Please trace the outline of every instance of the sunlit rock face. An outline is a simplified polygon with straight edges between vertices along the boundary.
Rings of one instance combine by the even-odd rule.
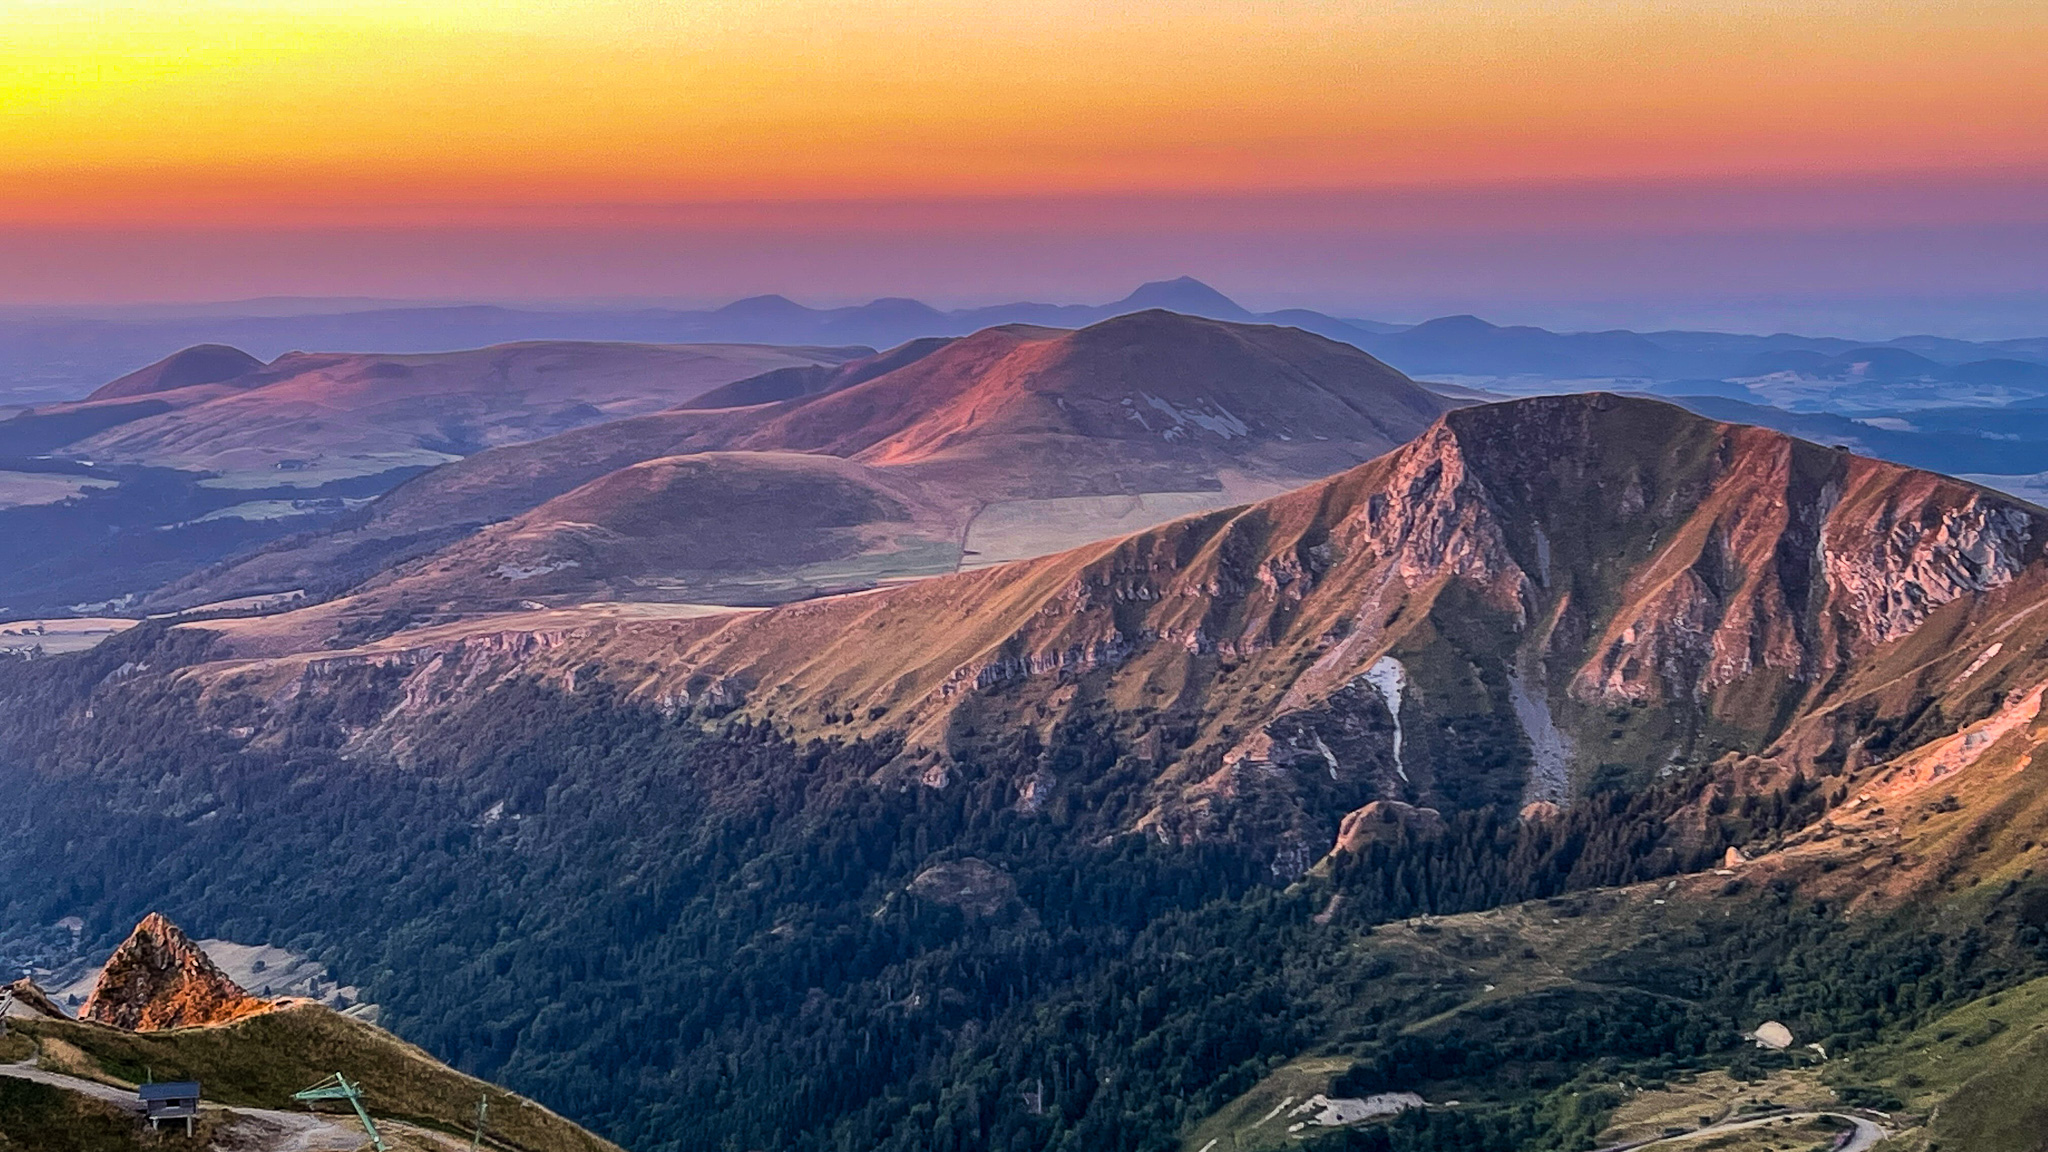
[[[267,1005],[231,981],[178,927],[158,912],[145,917],[122,945],[110,957],[93,992],[80,1011],[80,1018],[132,1031],[148,1031],[222,1023],[263,1010]]]

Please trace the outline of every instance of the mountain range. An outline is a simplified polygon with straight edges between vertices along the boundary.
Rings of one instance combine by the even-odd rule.
[[[846,307],[812,308],[779,296],[751,297],[713,309],[534,309],[487,305],[403,306],[314,301],[222,306],[170,315],[0,317],[0,403],[43,403],[75,397],[100,383],[193,344],[228,344],[266,360],[301,349],[377,349],[394,353],[440,352],[527,341],[895,346],[922,337],[957,336],[1011,323],[1075,329],[1130,312],[1160,309],[1227,321],[1280,324],[1356,345],[1409,374],[1561,380],[1705,380],[1752,374],[1790,354],[1833,358],[1868,346],[1842,338],[1682,331],[1561,333],[1528,326],[1497,326],[1471,316],[1451,316],[1411,325],[1336,316],[1304,308],[1255,313],[1192,277],[1146,283],[1121,300],[1101,305],[1018,303],[946,310],[899,297]],[[1877,346],[1932,361],[1944,380],[1955,366],[2001,360],[2048,366],[2048,337],[1981,342],[1909,335]],[[1976,367],[1963,376],[1998,375],[2000,369]]]
[[[534,313],[494,308],[333,310],[317,302],[254,305],[245,331],[232,308],[129,318],[78,337],[127,374],[78,401],[33,404],[0,421],[0,521],[47,542],[43,550],[0,558],[0,611],[12,616],[163,609],[312,587],[328,595],[447,546],[483,525],[521,514],[611,469],[582,465],[567,486],[523,476],[512,459],[498,473],[520,496],[392,533],[392,519],[365,506],[408,478],[486,451],[602,424],[626,439],[602,455],[614,468],[654,458],[644,445],[664,438],[672,451],[783,447],[836,452],[800,425],[862,420],[816,398],[863,384],[974,333],[1094,325],[1164,304],[1184,315],[1293,328],[1362,350],[1456,403],[1595,388],[1660,395],[1709,416],[1740,418],[1899,462],[1971,477],[2027,499],[2048,498],[2048,425],[2033,417],[2048,399],[2048,345],[2022,340],[1979,344],[1921,336],[1870,346],[1841,339],[1683,332],[1557,333],[1454,316],[1404,327],[1298,310],[1257,315],[1186,277],[1142,286],[1125,299],[1101,306],[1019,305],[943,312],[905,301],[818,311],[766,296],[711,311]],[[814,566],[662,584],[628,572],[597,576],[581,560],[504,557],[488,565],[543,581],[523,588],[470,580],[448,592],[462,602],[555,603],[580,595],[761,603],[945,570],[951,549],[962,566],[1023,557],[1205,507],[1269,494],[1362,458],[1354,451],[1266,476],[1210,468],[1189,481],[1151,465],[1111,486],[1089,481],[1070,492],[1117,500],[1055,507],[1012,499],[1040,480],[985,483],[956,468],[947,497],[899,541],[845,524]],[[198,344],[137,370],[120,324],[170,325],[147,339],[236,337],[272,361],[224,344]],[[792,403],[811,412],[770,427],[673,414],[629,428],[618,419],[678,407],[710,412]],[[444,349],[504,337],[575,336],[458,351],[275,353],[290,346]],[[779,346],[619,343],[619,338],[803,341]],[[257,558],[266,545],[309,532],[328,537]],[[544,551],[551,532],[535,531],[513,550]],[[1049,474],[1041,458],[1024,469],[1035,479]]]
[[[113,482],[71,502],[0,510],[0,519],[58,522],[81,537],[77,559],[38,555],[0,593],[29,611],[128,596],[127,604],[158,611],[302,589],[324,597],[367,583],[386,592],[355,602],[357,614],[594,600],[766,603],[1043,552],[1297,486],[1392,449],[1454,403],[1350,346],[1295,329],[1144,311],[1074,330],[1008,324],[956,339],[916,341],[885,352],[736,345],[528,344],[425,357],[288,356],[256,369],[226,358],[227,379],[187,382],[223,357],[199,348],[115,382],[81,403],[44,406],[0,424],[0,447],[56,453],[14,466]],[[113,560],[124,529],[146,540],[147,569]],[[769,460],[760,453],[803,453],[845,461]],[[725,452],[713,476],[703,459],[662,459]],[[190,502],[162,498],[173,484]]]
[[[1910,1148],[2034,1152],[2047,1114],[2027,1077],[2048,1026],[2048,805],[2042,801],[2048,512],[1990,489],[1638,397],[1596,393],[1459,405],[1329,341],[1276,329],[1144,314],[1071,333],[1004,328],[932,350],[880,374],[738,409],[681,409],[609,424],[657,451],[627,464],[597,458],[593,428],[484,452],[392,491],[458,476],[482,500],[507,476],[603,469],[358,597],[457,565],[525,563],[519,548],[623,515],[613,558],[686,564],[681,522],[714,524],[722,554],[765,528],[751,493],[786,484],[812,519],[774,513],[815,542],[893,499],[914,532],[919,483],[962,485],[1091,455],[1196,474],[1227,459],[1294,467],[1302,435],[1404,438],[1335,474],[1051,554],[769,608],[560,603],[417,615],[401,600],[363,627],[336,626],[353,596],[274,613],[155,619],[77,655],[0,664],[0,778],[21,801],[0,847],[0,871],[43,881],[0,894],[0,924],[77,919],[96,940],[152,907],[239,939],[295,940],[387,1009],[389,1025],[458,1067],[525,1091],[629,1148],[1449,1149],[1599,1147],[1698,1131],[1739,1148],[1746,1116],[1823,1144],[1837,1128]],[[1061,368],[1145,343],[1163,325],[1176,346],[1288,365],[1174,394],[1160,377]],[[706,455],[675,452],[674,435],[730,437]]]

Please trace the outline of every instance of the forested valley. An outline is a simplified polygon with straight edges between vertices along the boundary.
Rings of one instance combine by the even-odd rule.
[[[396,670],[354,669],[344,688],[292,702],[286,739],[258,747],[163,670],[201,657],[205,640],[150,624],[80,656],[1,665],[0,775],[11,798],[0,853],[9,923],[84,914],[91,937],[110,941],[149,908],[230,939],[273,940],[320,958],[384,1009],[386,1024],[461,1068],[510,1084],[634,1149],[1159,1149],[1284,1060],[1310,1049],[1354,1058],[1346,1091],[1457,1085],[1470,1106],[1326,1137],[1335,1147],[1423,1150],[1587,1147],[1604,1107],[1580,1082],[1624,1067],[1645,1078],[1745,1061],[1736,1020],[1774,1011],[1827,1022],[1829,1045],[1852,1048],[1936,1009],[2048,970],[2048,884],[2018,886],[1983,925],[1946,933],[1911,911],[1854,919],[1790,890],[1739,891],[1682,936],[1618,951],[1594,975],[1607,994],[1536,994],[1412,1030],[1476,990],[1411,971],[1375,948],[1375,926],[1535,899],[1575,917],[1600,888],[1703,867],[1720,842],[1681,858],[1664,845],[1661,822],[1708,784],[1706,769],[1638,793],[1600,792],[1555,821],[1526,822],[1494,810],[1458,814],[1438,837],[1387,836],[1302,877],[1275,875],[1268,854],[1238,843],[1183,846],[1128,832],[1142,788],[1107,726],[1072,720],[1045,746],[1019,736],[986,740],[944,789],[874,782],[895,749],[884,742],[791,742],[763,724],[635,705],[595,678],[573,691],[529,680],[494,687],[421,732],[405,761],[347,751],[347,734],[392,707]],[[1722,815],[1729,843],[1815,818],[1824,779]],[[1025,812],[1015,781],[1049,771],[1056,801]],[[967,895],[919,881],[950,864],[974,881]],[[89,691],[111,675],[129,681],[118,694]]]

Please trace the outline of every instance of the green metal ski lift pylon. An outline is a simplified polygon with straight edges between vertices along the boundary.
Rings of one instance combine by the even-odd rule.
[[[312,1087],[293,1094],[292,1099],[309,1103],[316,1100],[344,1099],[349,1102],[362,1122],[376,1152],[387,1152],[386,1147],[369,1115],[363,1105],[360,1085],[349,1081],[338,1072]]]
[[[477,1119],[475,1133],[471,1146],[471,1152],[478,1152],[481,1147],[487,1118],[488,1104],[488,1094],[480,1097],[477,1109]]]

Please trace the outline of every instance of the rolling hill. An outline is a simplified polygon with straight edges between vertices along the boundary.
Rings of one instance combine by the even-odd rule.
[[[491,525],[438,553],[368,582],[361,591],[364,603],[430,603],[438,610],[501,610],[532,600],[769,603],[872,584],[879,574],[920,575],[952,571],[960,560],[960,517],[907,478],[830,456],[771,452],[713,452],[655,458],[614,471],[507,521]]]
[[[261,361],[238,349],[220,345],[197,345],[182,350],[164,359],[121,377],[95,390],[85,399],[90,402],[134,397],[208,384],[223,383],[249,376],[263,368]]]
[[[785,399],[733,408],[671,410],[483,452],[405,483],[336,531],[284,545],[170,588],[160,603],[187,605],[294,586],[339,590],[401,559],[431,553],[485,524],[520,515],[624,466],[694,452],[800,452],[851,460],[917,497],[929,512],[918,534],[940,550],[1006,558],[1039,553],[1146,525],[1185,511],[1243,502],[1350,466],[1399,444],[1451,404],[1355,349],[1300,331],[1143,311],[1077,331],[1012,326],[851,362],[808,384],[761,384],[764,389],[797,389]],[[588,573],[559,567],[547,594],[515,590],[462,544],[401,586],[426,603],[480,603],[516,598],[560,603],[632,591],[583,579]],[[785,597],[819,585],[795,571],[813,562],[795,539],[782,559],[756,548],[757,585],[783,587]],[[922,544],[863,568],[866,581],[946,569]],[[579,523],[606,530],[601,496],[618,485],[579,497]],[[809,495],[793,488],[785,498],[792,513]],[[677,519],[669,530],[685,537],[692,527]],[[514,568],[577,559],[567,554]],[[757,398],[744,381],[739,398]]]
[[[773,418],[741,446],[829,452],[880,465],[913,463],[971,474],[1001,467],[1021,471],[1054,463],[1076,472],[1076,484],[1101,483],[1100,473],[1159,471],[1161,484],[1178,473],[1195,479],[1229,466],[1312,477],[1397,445],[1445,408],[1441,399],[1356,349],[1296,329],[1234,324],[1154,310],[1125,315],[1075,332],[1007,326],[964,338],[893,373],[819,398]]]
[[[789,401],[850,387],[906,365],[944,347],[951,340],[940,336],[909,341],[890,350],[835,365],[816,365],[772,370],[711,390],[677,407],[688,409],[720,409]]]
[[[57,496],[1,503],[0,535],[37,539],[41,547],[0,552],[0,616],[131,609],[161,586],[280,538],[330,525],[410,477],[479,450],[656,411],[765,370],[835,365],[869,350],[551,343],[502,346],[468,352],[410,356],[290,353],[264,365],[231,348],[193,347],[105,386],[85,401],[37,406],[0,421],[0,487]]]
[[[757,347],[581,344],[555,342],[496,346],[469,352],[403,356],[291,353],[260,367],[233,349],[192,348],[106,386],[81,403],[43,406],[15,418],[47,425],[91,421],[103,413],[128,417],[68,442],[41,447],[92,458],[223,474],[231,480],[289,474],[327,478],[371,474],[409,464],[441,462],[494,446],[673,406],[734,380],[776,368],[835,362],[853,357],[848,350]],[[133,402],[144,395],[163,408],[151,412]],[[5,442],[15,420],[0,426],[0,442]]]

